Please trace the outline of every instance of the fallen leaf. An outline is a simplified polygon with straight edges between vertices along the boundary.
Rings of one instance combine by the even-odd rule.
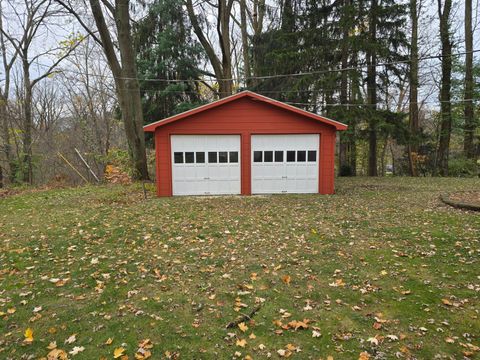
[[[77,355],[79,353],[84,351],[86,349],[82,346],[76,346],[68,353],[71,354],[73,356]]]
[[[357,360],[369,360],[370,358],[370,354],[368,352],[364,351],[365,352],[361,352],[359,356],[359,359]]]
[[[71,344],[76,341],[76,334],[73,334],[65,340],[65,344]]]
[[[47,360],[68,360],[68,356],[66,352],[64,350],[58,349],[52,349],[47,355]]]
[[[237,339],[236,343],[236,347],[237,346],[244,348],[246,346],[247,342],[245,339]]]
[[[119,358],[124,354],[125,350],[123,347],[118,347],[120,348],[115,348],[113,354],[115,359],[118,358]]]
[[[300,321],[294,320],[288,323],[288,327],[292,328],[295,330],[302,329],[306,329],[309,327],[308,324],[309,320],[307,319],[302,320],[304,321]]]
[[[283,277],[282,275],[282,280],[285,284],[290,285],[291,280],[291,276],[289,275],[284,275]]]
[[[388,335],[386,336],[389,340],[393,341],[397,341],[399,340],[398,336],[394,335]]]
[[[281,357],[285,357],[287,353],[287,350],[283,349],[278,349],[280,350],[277,350],[278,355]]]
[[[447,306],[453,306],[453,303],[449,300],[445,298],[443,298],[442,301],[443,304]]]
[[[33,341],[33,332],[31,328],[27,328],[25,331],[24,336],[25,337],[24,342],[27,343],[32,343]]]

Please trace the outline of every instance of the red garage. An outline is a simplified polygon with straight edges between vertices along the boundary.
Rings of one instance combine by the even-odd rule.
[[[332,194],[334,190],[334,170],[336,131],[347,129],[346,125],[249,91],[245,91],[237,94],[171,117],[155,122],[144,127],[145,132],[155,132],[157,188],[157,196],[223,194],[234,194],[309,193]]]

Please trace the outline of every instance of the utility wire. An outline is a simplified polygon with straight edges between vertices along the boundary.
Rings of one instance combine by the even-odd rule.
[[[449,103],[454,104],[467,102],[471,102],[480,103],[480,99],[459,99],[446,101],[444,100],[427,100],[415,102],[405,102],[404,105],[412,104],[423,105],[428,104]],[[279,90],[273,91],[269,90],[265,91],[259,90],[255,93],[268,96],[273,94],[302,93],[323,93],[326,89],[319,89],[317,90]],[[157,92],[182,95],[183,94],[194,94],[198,95],[198,92],[194,91],[182,90],[173,90],[149,89],[143,89],[142,87],[141,92]],[[384,102],[375,104],[359,103],[325,103],[319,102],[318,105],[325,106],[332,106],[336,107],[341,106],[364,106],[385,105]],[[293,102],[283,101],[286,103],[294,105],[299,105],[310,106],[315,105],[315,103],[311,103]],[[88,86],[95,91],[102,92],[106,90],[90,85]],[[339,90],[337,88],[329,90]]]
[[[357,70],[363,69],[367,67],[367,63],[353,67],[343,68],[323,70],[304,72],[285,74],[258,76],[242,77],[222,78],[218,79],[211,75],[204,75],[214,79],[168,79],[148,78],[116,77],[107,75],[93,74],[89,74],[90,77],[95,77],[107,79],[112,78],[122,80],[135,80],[149,82],[165,82],[169,83],[192,82],[197,82],[201,83],[208,82],[231,81],[235,81],[237,82],[249,80],[263,80],[287,77],[298,77],[310,75],[315,75]],[[401,60],[376,64],[377,67],[389,66],[393,65],[406,64],[410,63],[412,59],[407,59],[405,60]],[[444,58],[444,56],[440,54],[428,55],[418,58],[419,63],[421,61]],[[450,57],[460,56],[472,53],[480,52],[480,49],[476,49],[468,52],[460,52],[450,55]],[[72,70],[63,69],[57,71],[58,73],[67,72],[82,75],[86,74]],[[38,66],[48,67],[48,65],[40,64],[35,64]]]

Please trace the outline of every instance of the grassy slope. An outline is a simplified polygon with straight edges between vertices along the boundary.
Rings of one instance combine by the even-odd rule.
[[[113,349],[122,345],[132,360],[139,341],[148,338],[154,343],[152,359],[163,358],[166,351],[179,353],[182,359],[219,359],[237,357],[263,358],[270,352],[275,359],[278,351],[290,343],[301,349],[291,357],[302,359],[313,358],[357,359],[363,350],[380,359],[398,356],[432,359],[439,353],[444,358],[460,359],[470,343],[480,346],[480,215],[448,208],[437,201],[441,191],[479,189],[479,179],[394,179],[339,179],[335,196],[290,195],[286,196],[141,199],[140,187],[93,187],[32,193],[0,199],[0,315],[0,349],[0,358],[20,359],[23,355],[46,356],[48,343],[55,340],[59,348],[69,351],[76,345],[86,348],[75,359],[113,358]],[[264,304],[244,333],[238,329],[225,330],[225,325],[264,299]],[[284,323],[309,318],[309,330],[282,330],[272,322],[279,319]],[[28,326],[33,330],[34,343],[25,345],[23,333]],[[64,286],[56,287],[50,278],[70,278]],[[235,312],[237,298],[249,307]],[[378,335],[379,346],[370,345],[367,339]],[[71,334],[77,334],[74,344],[63,344]],[[312,338],[312,326],[318,327],[322,335]],[[237,338],[248,341],[244,349],[236,345]],[[34,320],[32,309],[39,306],[43,308]],[[292,315],[282,320],[281,308]],[[400,341],[381,337],[394,334]],[[108,338],[114,338],[111,345],[104,344]],[[445,298],[454,306],[442,304]],[[313,309],[303,310],[307,302]],[[340,286],[331,286],[337,279]],[[474,347],[472,357],[478,356]]]

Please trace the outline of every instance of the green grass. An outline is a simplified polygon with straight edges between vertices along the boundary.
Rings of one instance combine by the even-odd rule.
[[[35,359],[48,356],[48,343],[56,341],[58,347],[68,352],[75,346],[84,346],[84,351],[70,358],[81,359],[113,358],[114,349],[122,346],[132,360],[141,340],[149,339],[153,342],[152,359],[166,358],[166,352],[183,359],[217,359],[278,357],[277,351],[291,344],[302,351],[292,353],[292,358],[305,359],[358,359],[360,352],[367,351],[372,358],[462,359],[466,350],[471,358],[479,358],[476,346],[480,346],[480,213],[458,211],[438,201],[439,193],[480,188],[479,179],[420,179],[400,178],[372,179],[359,178],[337,180],[337,196],[302,195],[235,197],[194,197],[154,198],[153,187],[146,202],[139,186],[106,186],[32,192],[0,199],[0,359]],[[249,313],[260,300],[264,304],[247,325],[249,330],[225,329],[227,324],[243,313]],[[286,322],[309,319],[308,329],[278,331],[275,320]],[[24,333],[27,328],[33,329],[33,343],[24,343]],[[70,279],[59,288],[50,282],[51,278]],[[235,306],[237,298],[248,307],[237,312]],[[64,344],[71,334],[77,334],[75,343]],[[248,342],[244,348],[236,345],[237,338]],[[379,345],[372,345],[367,339],[377,336]],[[312,337],[313,327],[318,328],[322,336]],[[374,328],[375,317],[385,322]],[[292,279],[288,285],[281,279],[288,275]],[[341,278],[343,286],[330,286]],[[447,299],[456,306],[445,305],[441,299]],[[392,341],[386,335],[396,335],[400,340]],[[35,316],[33,309],[40,306],[42,310]],[[112,345],[105,345],[107,338],[113,338]],[[292,315],[282,320],[284,310]],[[308,301],[312,310],[303,310]]]

